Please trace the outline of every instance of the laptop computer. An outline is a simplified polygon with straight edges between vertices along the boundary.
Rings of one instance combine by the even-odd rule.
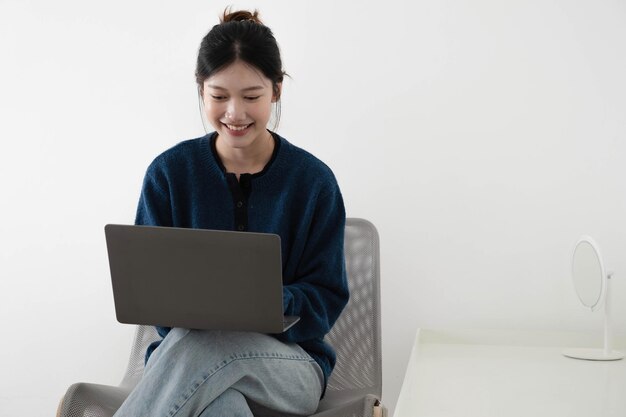
[[[251,331],[265,333],[282,333],[295,324],[300,317],[283,315],[282,272],[280,237],[274,234],[166,227],[106,224],[105,231],[117,321],[123,323],[201,329]]]

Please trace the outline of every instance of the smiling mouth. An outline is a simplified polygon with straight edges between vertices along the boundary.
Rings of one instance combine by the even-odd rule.
[[[254,123],[252,123],[245,125],[233,125],[221,123],[229,129],[235,131],[242,131],[246,129],[252,125]]]

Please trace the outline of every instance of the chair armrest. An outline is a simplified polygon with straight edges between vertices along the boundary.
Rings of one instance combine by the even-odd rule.
[[[133,388],[127,388],[96,384],[84,383],[76,383],[69,387],[65,395],[62,400],[59,408],[58,417],[112,417],[117,410],[128,396]]]
[[[387,410],[380,402],[376,396],[370,394],[361,396],[358,398],[352,398],[341,404],[335,405],[331,408],[327,408],[323,403],[320,408],[323,410],[311,416],[312,417],[380,417],[387,417]]]

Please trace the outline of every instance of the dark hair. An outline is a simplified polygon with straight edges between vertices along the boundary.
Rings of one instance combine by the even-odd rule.
[[[277,113],[276,126],[280,118],[280,93],[278,85],[287,73],[283,71],[279,48],[270,28],[264,25],[259,18],[257,9],[252,13],[244,10],[232,12],[227,7],[224,11],[219,24],[215,25],[202,40],[199,50],[195,75],[199,90],[202,94],[204,81],[217,72],[238,60],[245,62],[260,70],[273,84],[273,92],[277,97]]]

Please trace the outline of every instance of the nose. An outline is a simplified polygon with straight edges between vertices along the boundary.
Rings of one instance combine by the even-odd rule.
[[[226,109],[225,116],[228,121],[234,122],[241,121],[246,119],[246,113],[244,103],[234,98],[228,101]]]

